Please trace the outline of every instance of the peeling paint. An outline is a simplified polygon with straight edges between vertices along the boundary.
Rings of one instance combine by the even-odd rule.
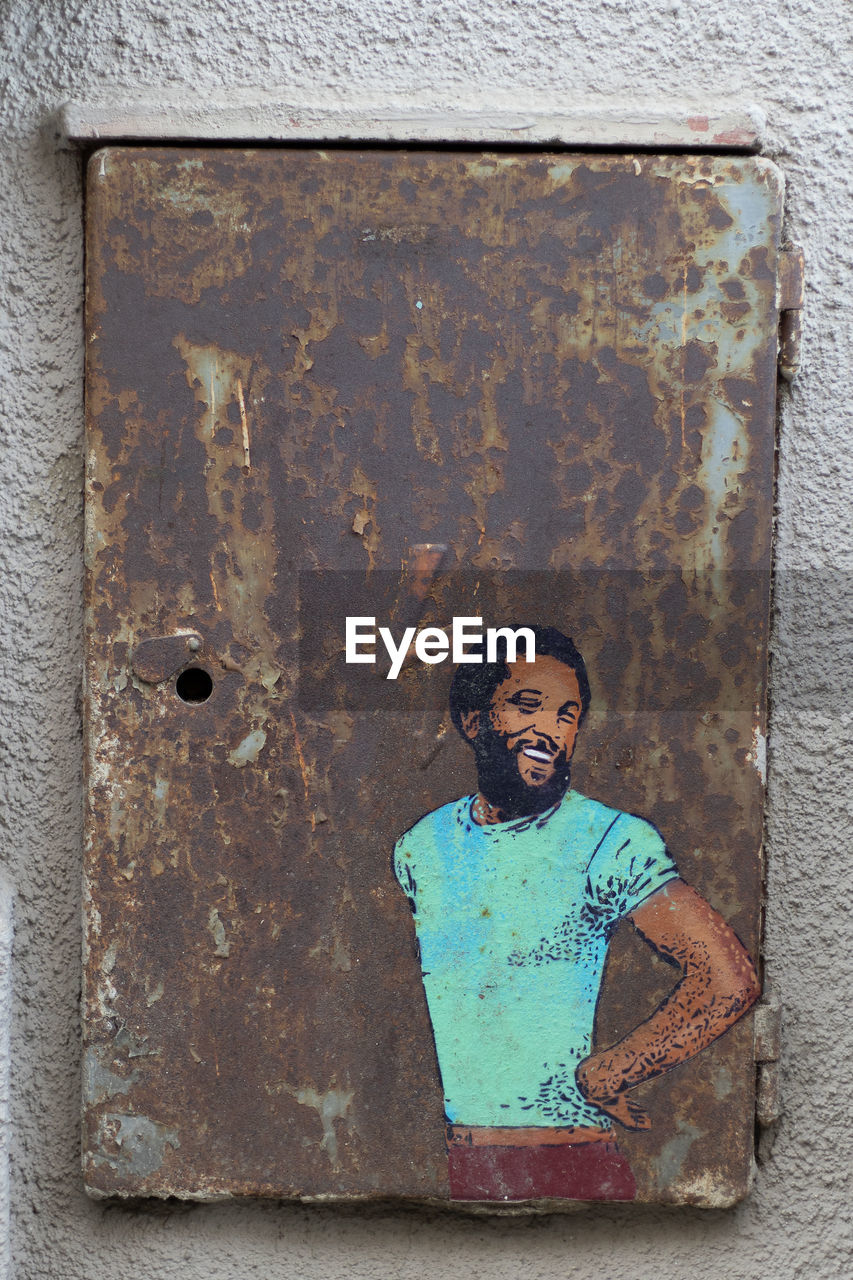
[[[352,961],[348,950],[338,933],[334,933],[331,939],[325,939],[309,950],[309,955],[313,957],[328,957],[331,969],[343,972],[349,972],[352,968]]]
[[[225,927],[219,916],[218,912],[215,908],[210,911],[209,918],[208,927],[215,944],[215,955],[227,958],[230,954],[230,944],[227,940]]]
[[[162,998],[164,991],[164,984],[161,979],[146,996],[146,1004],[149,1008],[159,1000]]]
[[[760,725],[756,724],[753,730],[752,757],[755,767],[763,784],[767,782],[767,741],[766,736],[761,730]]]
[[[671,1186],[680,1180],[684,1162],[694,1143],[703,1136],[702,1130],[692,1123],[679,1119],[676,1135],[663,1146],[658,1156],[652,1160],[651,1165],[656,1178],[657,1186],[661,1189]]]
[[[336,1170],[340,1167],[339,1162],[338,1139],[335,1125],[335,1121],[343,1121],[348,1129],[352,1128],[353,1120],[348,1116],[355,1092],[333,1088],[322,1094],[312,1087],[293,1087],[282,1084],[281,1089],[292,1096],[300,1105],[308,1107],[316,1111],[322,1127],[322,1139],[320,1145],[327,1155],[331,1167]]]
[[[236,767],[241,768],[256,761],[266,742],[267,735],[263,730],[257,729],[249,733],[228,756],[228,761]]]
[[[100,1050],[95,1047],[89,1047],[85,1050],[83,1064],[83,1100],[90,1105],[97,1105],[116,1095],[128,1094],[139,1078],[139,1072],[135,1068],[128,1076],[122,1076],[103,1064]]]
[[[107,1165],[121,1178],[144,1179],[158,1172],[165,1160],[167,1146],[176,1150],[181,1146],[177,1129],[161,1124],[141,1115],[106,1112],[100,1118],[98,1136],[98,1150],[90,1157],[95,1168]]]

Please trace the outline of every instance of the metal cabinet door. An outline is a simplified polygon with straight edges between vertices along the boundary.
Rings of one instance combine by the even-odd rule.
[[[686,963],[670,946],[649,946],[635,927],[650,893],[667,894],[666,857],[758,962],[781,179],[762,158],[364,150],[126,149],[102,149],[89,163],[87,224],[87,746],[84,1166],[93,1195],[463,1198],[489,1202],[624,1198],[721,1206],[746,1194],[752,1162],[755,1074],[749,1016],[684,1063],[629,1090],[652,1120],[647,1130],[578,1118],[576,1066],[591,1049],[573,1020],[595,1017],[595,1051],[617,1043],[666,1001]],[[375,664],[347,662],[346,617],[384,619],[392,635],[475,616],[494,626],[531,623],[569,635],[584,657],[593,694],[571,763],[571,791],[586,802],[578,831],[478,865],[472,844],[420,837],[414,923],[391,853],[404,831],[479,789],[472,744],[447,712],[452,663],[407,658],[394,679],[378,635]],[[493,1163],[495,1192],[452,1182],[454,1159]],[[560,1169],[611,1161],[620,1176],[561,1181]],[[546,733],[524,767],[557,768]],[[603,859],[605,810],[627,835]],[[622,873],[629,836],[651,869]],[[525,1093],[512,1063],[542,1058]],[[458,1001],[458,1028],[443,1023],[441,999]],[[501,1173],[503,1159],[521,1161],[521,1182]],[[522,1172],[540,1156],[554,1177]],[[595,943],[577,931],[595,917]]]

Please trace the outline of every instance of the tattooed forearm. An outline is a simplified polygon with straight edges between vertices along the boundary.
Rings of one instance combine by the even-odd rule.
[[[660,953],[680,966],[684,977],[650,1017],[613,1046],[591,1056],[578,1068],[577,1081],[587,1097],[605,1107],[627,1089],[653,1078],[696,1055],[731,1027],[756,1000],[760,988],[752,962],[737,936],[705,900],[681,881],[676,881],[654,895],[632,914],[632,922],[644,938]],[[614,1114],[629,1127],[644,1127],[643,1122],[621,1105]]]

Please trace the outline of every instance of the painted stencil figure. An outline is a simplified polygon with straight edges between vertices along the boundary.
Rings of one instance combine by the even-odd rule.
[[[749,1008],[758,995],[757,977],[745,948],[719,914],[681,879],[657,829],[642,819],[605,806],[570,789],[571,760],[591,696],[583,659],[571,640],[556,629],[535,627],[535,662],[499,660],[457,667],[450,694],[451,719],[475,755],[479,790],[427,815],[402,836],[394,850],[394,870],[413,910],[426,994],[444,1089],[451,1198],[459,1200],[515,1200],[541,1198],[631,1200],[637,1191],[630,1166],[614,1142],[613,1121],[629,1129],[648,1129],[650,1121],[629,1090],[692,1057],[721,1035]],[[682,968],[682,978],[652,1015],[612,1047],[591,1054],[594,1018],[609,940],[618,922],[626,916],[649,945]]]

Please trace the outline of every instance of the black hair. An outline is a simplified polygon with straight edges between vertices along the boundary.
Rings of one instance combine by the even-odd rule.
[[[450,690],[449,703],[452,722],[462,737],[468,740],[462,726],[462,716],[469,711],[486,711],[491,705],[496,689],[510,673],[507,661],[507,637],[499,634],[496,644],[497,661],[457,665]],[[535,654],[554,657],[572,670],[576,675],[581,700],[580,725],[585,717],[590,703],[590,688],[584,660],[571,638],[555,628],[513,623],[507,626],[514,632],[524,625],[533,633]],[[485,640],[473,642],[468,646],[469,654],[485,654]],[[522,654],[526,651],[523,643],[518,643],[517,653]]]

